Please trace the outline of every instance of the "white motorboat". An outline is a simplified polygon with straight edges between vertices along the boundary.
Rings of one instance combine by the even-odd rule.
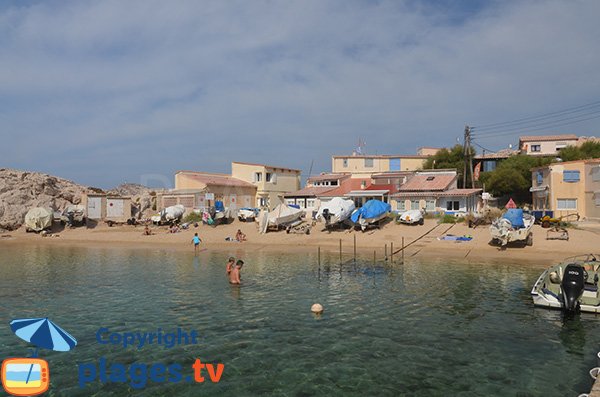
[[[401,223],[408,224],[416,224],[423,225],[424,223],[424,214],[422,210],[408,210],[399,215],[398,219]]]
[[[529,246],[533,245],[533,234],[531,230],[534,224],[535,219],[532,215],[523,213],[523,211],[519,209],[509,209],[502,217],[493,221],[490,230],[492,241],[499,243],[503,247],[512,242],[523,241]]]
[[[600,298],[598,292],[598,286],[600,266],[600,254],[586,254],[565,259],[564,261],[545,270],[537,280],[530,292],[535,306],[564,310],[570,312],[577,311],[595,313],[600,313]]]
[[[238,214],[237,214],[239,221],[246,222],[253,222],[256,218],[258,216],[259,210],[258,208],[242,208],[238,210]]]
[[[325,223],[326,227],[335,225],[345,221],[350,217],[355,208],[354,200],[345,199],[338,197],[336,197],[331,200],[322,204],[319,209],[316,216],[316,220]]]
[[[352,213],[351,218],[352,221],[364,231],[370,226],[379,226],[380,222],[387,217],[391,210],[390,204],[377,200],[373,199],[368,201],[361,207],[357,209]]]
[[[297,208],[292,207],[285,204],[281,203],[274,208],[268,215],[268,222],[269,226],[284,226],[297,220],[301,218],[304,214],[304,210]]]

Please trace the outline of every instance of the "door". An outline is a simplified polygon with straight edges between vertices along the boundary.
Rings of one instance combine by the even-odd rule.
[[[401,169],[401,159],[399,158],[390,158],[389,163],[390,161],[390,166],[389,170],[392,171],[400,171]]]
[[[118,218],[123,217],[124,214],[123,209],[123,200],[121,199],[107,199],[107,218]]]
[[[230,209],[234,210],[237,209],[237,198],[236,194],[231,194],[229,195],[230,199],[230,206],[229,204]]]
[[[87,217],[91,219],[101,219],[101,197],[88,197],[87,212]]]

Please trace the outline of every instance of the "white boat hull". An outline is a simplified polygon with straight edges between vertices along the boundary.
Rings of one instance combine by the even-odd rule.
[[[561,264],[553,266],[546,270],[539,276],[530,293],[535,306],[559,310],[564,310],[562,294],[562,288],[558,283],[553,283],[550,279],[550,273],[555,272],[561,279],[566,263],[572,263],[567,261]],[[597,285],[595,290],[584,290],[579,300],[579,309],[581,312],[594,313],[600,313],[600,301],[598,294]],[[588,279],[593,281],[594,277],[600,271],[600,262],[584,260],[580,262],[588,274]],[[600,255],[592,255],[600,259]]]

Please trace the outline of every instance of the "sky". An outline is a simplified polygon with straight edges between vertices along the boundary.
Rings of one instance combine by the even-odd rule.
[[[171,187],[177,169],[229,173],[231,161],[255,162],[301,169],[304,177],[331,169],[331,155],[350,154],[361,137],[369,154],[414,154],[419,146],[449,147],[461,140],[465,125],[474,126],[475,143],[492,151],[516,144],[520,131],[490,130],[477,136],[477,127],[544,114],[600,101],[599,2],[595,0],[541,1],[453,1],[447,0],[341,1],[182,1],[124,0],[86,1],[23,1],[0,2],[0,166],[48,173],[93,186],[109,188],[128,181],[158,187]],[[600,118],[558,126],[542,125],[543,129],[523,135],[569,133],[600,136]]]

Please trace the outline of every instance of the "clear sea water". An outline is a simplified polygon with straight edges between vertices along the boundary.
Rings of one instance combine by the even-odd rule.
[[[347,266],[340,272],[337,256],[325,257],[319,272],[316,255],[205,251],[195,258],[192,253],[142,249],[65,248],[42,246],[25,248],[0,246],[0,358],[29,356],[28,344],[13,335],[8,324],[13,318],[48,317],[76,337],[79,346],[67,353],[40,350],[39,355],[50,363],[51,387],[48,396],[172,396],[231,395],[334,396],[574,396],[590,390],[592,383],[587,371],[597,365],[596,353],[600,350],[600,317],[584,314],[566,319],[558,312],[534,308],[528,292],[543,267],[512,263],[469,263],[413,260],[402,265],[362,263]],[[142,389],[134,389],[128,384],[92,382],[82,389],[78,384],[78,364],[97,363],[102,356],[110,363],[180,363],[189,374],[195,358],[226,365],[221,382],[163,384],[149,383]],[[101,326],[116,332],[148,332],[180,328],[200,333],[200,344],[169,348],[153,345],[138,349],[98,344],[94,335]],[[247,261],[242,273],[243,287],[231,287],[225,277],[224,264],[230,253]],[[319,301],[326,308],[323,316],[312,315],[309,307]]]

